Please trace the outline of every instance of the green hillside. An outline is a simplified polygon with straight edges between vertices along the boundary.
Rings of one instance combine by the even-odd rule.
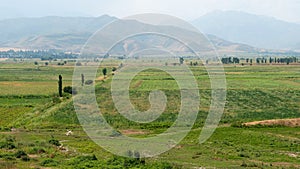
[[[64,93],[63,99],[57,96],[57,87],[58,75],[63,75],[63,86],[71,85],[74,62],[70,62],[66,65],[58,67],[56,61],[47,66],[35,67],[33,59],[22,62],[16,62],[11,59],[0,63],[0,129],[0,168],[153,168],[194,168],[198,167],[215,168],[300,168],[300,133],[299,127],[279,126],[263,126],[259,125],[248,127],[241,125],[246,122],[273,119],[281,119],[300,118],[300,73],[300,67],[296,65],[288,65],[276,66],[268,65],[260,66],[256,65],[250,66],[228,65],[225,68],[228,90],[225,111],[218,128],[209,140],[202,144],[198,145],[198,138],[209,110],[211,90],[207,73],[203,67],[197,66],[191,67],[199,85],[201,100],[200,111],[192,130],[184,140],[174,148],[154,158],[140,159],[133,159],[114,156],[97,145],[88,137],[79,124],[70,94]],[[164,91],[169,101],[163,114],[153,122],[145,124],[141,124],[130,121],[118,114],[112,100],[110,91],[111,77],[111,67],[119,65],[110,65],[107,79],[102,80],[101,71],[103,67],[99,68],[98,77],[95,87],[99,107],[109,124],[113,126],[119,133],[133,137],[147,137],[154,136],[164,131],[172,125],[176,119],[179,108],[180,94],[175,80],[169,75],[164,72],[150,69],[139,73],[131,82],[130,93],[132,103],[138,110],[145,110],[149,108],[148,96],[150,91],[154,89],[160,89]],[[70,129],[74,134],[69,137],[65,134]]]

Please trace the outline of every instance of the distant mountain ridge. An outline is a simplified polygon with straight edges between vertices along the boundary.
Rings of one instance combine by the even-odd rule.
[[[79,52],[81,48],[92,34],[107,24],[116,20],[118,18],[106,15],[98,17],[58,17],[54,16],[38,18],[23,18],[0,20],[0,48],[38,49],[55,49],[69,51]],[[221,54],[234,53],[258,53],[265,50],[260,47],[253,47],[245,43],[238,43],[228,40],[229,39],[236,36],[224,38],[215,34],[210,34],[209,32],[203,31],[219,51]],[[132,22],[132,27],[138,27],[143,26],[143,23],[136,22]],[[176,50],[181,47],[170,43],[168,47],[172,47]],[[168,27],[164,26],[156,29],[164,29]],[[208,20],[207,23],[214,22],[214,20]],[[202,26],[199,30],[206,30]],[[158,42],[163,40],[155,39]],[[209,24],[205,26],[209,27]],[[300,42],[299,47],[300,49]]]
[[[45,48],[64,49],[65,47],[69,48],[74,44],[73,48],[77,48],[76,44],[82,46],[89,36],[90,36],[96,31],[105,25],[117,19],[117,18],[106,15],[99,17],[59,17],[53,16],[37,18],[26,18],[8,19],[0,21],[0,46],[3,47],[30,48],[35,48],[40,49]]]
[[[212,34],[226,40],[234,42],[247,44],[255,47],[271,49],[277,49],[300,50],[300,24],[287,22],[275,19],[275,18],[264,16],[235,11],[214,11],[203,16],[191,22],[203,32],[207,34]]]

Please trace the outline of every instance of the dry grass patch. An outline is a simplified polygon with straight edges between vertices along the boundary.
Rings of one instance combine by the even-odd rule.
[[[295,118],[293,119],[277,119],[269,120],[257,121],[244,123],[244,125],[249,126],[259,125],[268,126],[273,126],[277,125],[281,126],[296,127],[300,127],[300,118]]]

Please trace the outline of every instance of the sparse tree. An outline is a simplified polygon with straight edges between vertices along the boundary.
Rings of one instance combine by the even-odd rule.
[[[134,158],[140,159],[140,153],[138,151],[134,151]]]
[[[115,67],[113,67],[112,70],[112,75],[115,75],[115,71],[118,69]]]
[[[183,64],[184,60],[184,58],[182,57],[179,58],[180,64]]]
[[[63,76],[59,75],[58,88],[60,98],[61,96],[62,98],[62,77]]]
[[[85,82],[84,74],[81,74],[81,81],[83,87]]]
[[[126,152],[128,157],[133,157],[133,152],[130,150],[129,150]]]
[[[259,64],[260,64],[260,59],[258,58],[256,58],[256,63]]]
[[[102,72],[104,76],[105,78],[107,74],[107,68],[104,68],[102,71]]]
[[[88,80],[84,82],[86,83],[84,84],[88,85],[92,85],[93,84],[93,80]]]
[[[75,95],[77,94],[77,90],[71,86],[66,86],[66,88],[65,86],[63,90],[65,94],[66,93],[67,93]]]
[[[247,65],[249,62],[249,58],[247,58],[246,61]]]

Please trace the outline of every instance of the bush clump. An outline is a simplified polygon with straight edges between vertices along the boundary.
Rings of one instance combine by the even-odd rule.
[[[88,80],[84,83],[87,85],[92,85],[93,84],[93,80]]]
[[[66,94],[67,93],[75,95],[77,94],[77,90],[76,89],[71,87],[72,86],[66,86],[66,88],[65,86],[63,90]]]
[[[23,156],[27,156],[27,155],[24,151],[20,150],[19,151],[15,153],[15,157],[17,158],[21,158]]]
[[[59,163],[56,161],[52,159],[44,159],[46,160],[42,161],[40,165],[44,167],[53,167],[58,166]]]
[[[53,137],[48,141],[48,142],[53,145],[57,146],[61,146],[60,142],[56,139]]]
[[[4,140],[6,141],[1,141],[0,144],[0,148],[3,149],[3,148],[8,149],[12,149],[16,148],[15,143],[14,145],[15,139],[12,137],[8,137]]]

